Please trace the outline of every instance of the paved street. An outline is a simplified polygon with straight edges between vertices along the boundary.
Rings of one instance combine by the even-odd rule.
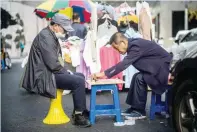
[[[70,123],[62,125],[46,125],[41,122],[47,113],[49,106],[49,99],[36,95],[27,93],[23,88],[19,88],[19,84],[21,76],[23,70],[20,66],[19,61],[15,61],[11,70],[2,71],[1,77],[2,81],[1,87],[2,93],[2,122],[1,120],[2,126],[2,132],[65,132],[123,132],[173,132],[169,127],[165,125],[163,118],[158,118],[152,122],[147,119],[142,121],[137,121],[135,125],[131,126],[117,127],[113,126],[113,117],[98,117],[95,125],[90,128],[78,128],[74,126]],[[65,111],[69,116],[71,115],[73,106],[72,101],[72,95],[67,95],[63,97],[63,106]],[[112,100],[110,93],[105,93],[103,94],[99,94],[97,98],[97,102],[100,103],[104,102],[109,104]],[[126,92],[120,92],[120,101],[122,109],[127,108],[127,105],[125,104]],[[89,93],[87,93],[87,103],[89,107]]]

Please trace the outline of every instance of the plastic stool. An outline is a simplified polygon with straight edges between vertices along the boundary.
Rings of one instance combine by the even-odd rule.
[[[168,104],[167,99],[168,101],[167,96],[168,91],[166,92],[165,93],[166,97],[165,95],[165,101],[162,101],[161,99],[161,95],[157,94],[156,93],[152,91],[151,101],[150,112],[150,119],[153,120],[155,119],[155,113],[158,112],[158,113],[165,112],[167,115],[168,111]]]
[[[57,98],[55,99],[50,99],[50,107],[49,111],[47,115],[43,121],[44,124],[61,124],[68,123],[70,120],[66,114],[65,113],[62,106],[62,96],[63,90],[57,89]]]
[[[109,84],[107,85],[92,85],[91,91],[90,112],[90,120],[91,124],[95,124],[95,121],[96,115],[115,115],[116,117],[116,122],[122,122],[121,115],[120,105],[119,102],[119,98],[117,86],[114,84]],[[96,104],[96,93],[98,90],[103,91],[108,90],[112,90],[113,92],[113,104],[97,105]]]

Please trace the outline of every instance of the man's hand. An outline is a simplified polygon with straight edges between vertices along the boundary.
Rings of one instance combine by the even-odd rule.
[[[99,73],[96,73],[91,75],[91,80],[95,80],[96,81],[100,78],[104,77],[105,75],[105,73],[103,72]]]
[[[171,72],[168,77],[168,85],[172,85],[174,80],[174,76],[171,75]]]

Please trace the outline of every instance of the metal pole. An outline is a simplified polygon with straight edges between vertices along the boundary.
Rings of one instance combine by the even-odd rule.
[[[39,26],[38,23],[39,25],[38,21],[38,17],[36,15],[36,23],[37,35],[39,32]]]
[[[185,2],[185,20],[184,18],[185,22],[184,21],[185,25],[184,23],[185,30],[188,30],[188,4],[189,3]]]

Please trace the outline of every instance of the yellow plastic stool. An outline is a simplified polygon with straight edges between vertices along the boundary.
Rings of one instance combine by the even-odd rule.
[[[66,114],[65,113],[62,106],[62,96],[63,90],[57,89],[57,98],[55,99],[50,99],[50,103],[51,102],[49,111],[47,115],[43,121],[44,124],[61,124],[68,123],[70,120]]]

